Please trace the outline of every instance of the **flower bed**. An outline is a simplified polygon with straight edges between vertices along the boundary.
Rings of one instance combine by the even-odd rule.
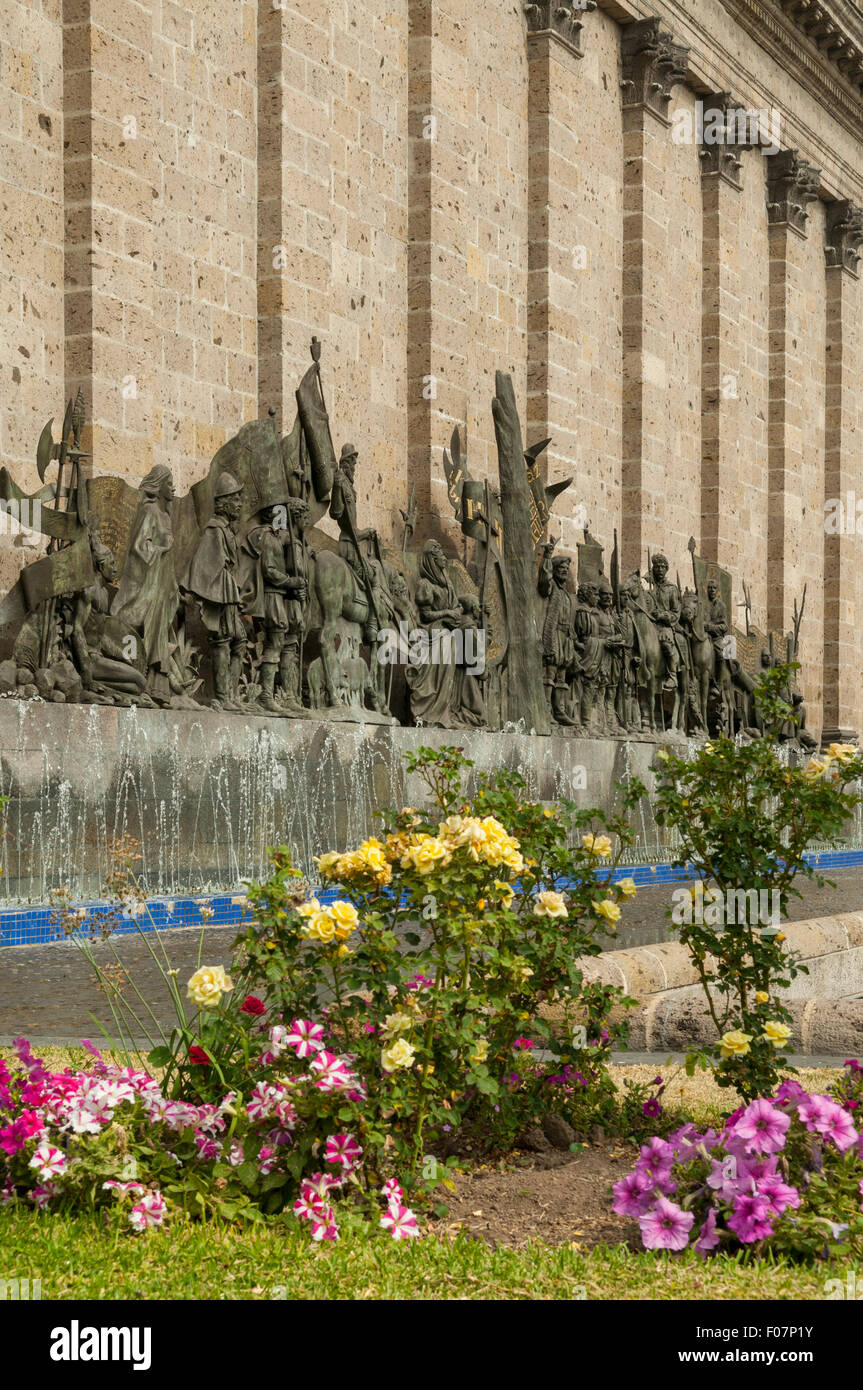
[[[644,1248],[681,1251],[691,1246],[702,1255],[720,1248],[788,1251],[800,1254],[863,1253],[863,1135],[855,1128],[854,1116],[863,1098],[863,1072],[857,1060],[851,1060],[833,1095],[809,1094],[794,1079],[781,1082],[774,1099],[758,1098],[731,1114],[721,1132],[700,1132],[690,1123],[662,1139],[656,1136],[643,1146],[634,1170],[614,1186],[614,1211],[638,1218]]]

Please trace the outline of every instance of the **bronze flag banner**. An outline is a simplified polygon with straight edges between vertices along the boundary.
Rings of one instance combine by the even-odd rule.
[[[93,582],[94,574],[91,555],[89,534],[85,530],[74,543],[35,562],[23,569],[20,578],[27,611],[32,611],[45,600],[79,592]]]
[[[318,366],[314,363],[306,373],[296,391],[297,406],[302,424],[310,459],[312,484],[315,497],[319,502],[329,498],[336,470],[336,459],[329,426],[329,418],[322,400],[318,376]]]

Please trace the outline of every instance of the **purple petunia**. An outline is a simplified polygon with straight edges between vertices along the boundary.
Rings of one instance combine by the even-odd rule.
[[[770,1208],[767,1197],[760,1194],[749,1195],[741,1194],[734,1200],[734,1213],[727,1220],[727,1225],[738,1237],[741,1243],[748,1244],[773,1235],[773,1227],[770,1221]]]
[[[750,1103],[735,1123],[732,1132],[735,1137],[745,1140],[748,1150],[768,1154],[777,1152],[784,1147],[786,1133],[790,1125],[790,1117],[775,1108],[771,1100],[757,1099]]]
[[[694,1222],[694,1213],[684,1212],[681,1208],[664,1197],[660,1197],[653,1209],[639,1217],[643,1245],[648,1249],[661,1249],[682,1250],[687,1246],[689,1233]]]

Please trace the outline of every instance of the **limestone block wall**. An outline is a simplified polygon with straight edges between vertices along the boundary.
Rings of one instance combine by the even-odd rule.
[[[747,581],[755,625],[787,632],[805,583],[808,597],[801,637],[802,682],[813,728],[833,737],[863,728],[863,578],[855,509],[860,495],[861,295],[858,252],[863,232],[863,20],[838,0],[813,8],[784,0],[602,0],[593,8],[494,0],[479,9],[460,0],[237,0],[0,0],[0,461],[33,490],[38,430],[82,386],[93,469],[138,480],[156,463],[168,463],[183,492],[238,425],[271,409],[287,430],[313,332],[322,340],[325,389],[337,448],[348,439],[358,446],[361,517],[400,547],[402,509],[415,488],[419,539],[433,530],[461,544],[446,498],[441,450],[458,424],[474,476],[495,475],[491,398],[496,368],[512,373],[528,442],[552,436],[542,467],[549,478],[576,478],[556,502],[550,530],[572,552],[586,522],[608,549],[618,529],[623,570],[646,567],[648,550],[662,547],[683,583],[690,582],[687,540],[732,572],[736,601]],[[764,111],[775,147],[711,146],[697,135],[698,106]],[[0,586],[12,582],[25,555],[10,526],[0,533]],[[850,522],[840,534],[824,530],[825,502],[851,494]]]

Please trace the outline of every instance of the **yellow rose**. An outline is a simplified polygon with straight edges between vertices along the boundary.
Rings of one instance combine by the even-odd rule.
[[[611,923],[617,922],[621,916],[621,910],[618,904],[610,899],[603,899],[602,901],[592,903],[598,913],[604,917]]]
[[[396,1036],[406,1031],[412,1027],[413,1020],[408,1014],[396,1012],[385,1017],[383,1031],[383,1035],[388,1038]]]
[[[827,769],[829,765],[829,760],[823,760],[816,758],[812,758],[803,769],[803,775],[806,780],[811,781],[818,780]]]
[[[786,1046],[791,1036],[791,1030],[788,1026],[777,1021],[769,1021],[765,1025],[761,1040],[770,1042],[777,1049]]]
[[[350,902],[339,900],[329,905],[328,912],[338,927],[345,928],[352,930],[358,925],[359,917],[357,910]]]
[[[563,895],[550,889],[537,894],[534,900],[533,914],[541,917],[564,918],[568,916],[566,902]]]
[[[509,845],[503,852],[500,862],[515,875],[523,873],[525,866],[524,860],[519,850]]]
[[[630,876],[619,881],[617,885],[619,890],[626,899],[633,899],[636,895],[637,889],[633,879]]]
[[[391,872],[386,856],[384,844],[375,839],[370,839],[362,843],[357,853],[357,858],[360,865],[368,871],[378,875],[384,872]]]
[[[316,859],[316,863],[320,874],[325,877],[335,877],[339,876],[341,863],[343,856],[337,852],[333,851],[324,854]]]
[[[582,844],[587,852],[597,857],[605,858],[610,857],[612,850],[612,844],[610,839],[606,836],[598,836],[591,833],[582,836]]]
[[[720,1040],[720,1048],[722,1057],[727,1058],[743,1056],[749,1053],[752,1035],[748,1035],[739,1030],[730,1030]]]
[[[382,1067],[385,1072],[390,1073],[396,1070],[410,1068],[413,1064],[416,1048],[403,1038],[400,1038],[388,1048],[383,1050],[381,1057]]]
[[[838,744],[834,743],[829,745],[828,752],[828,756],[833,759],[840,762],[844,762],[852,760],[856,755],[858,750],[854,745],[848,744]]]
[[[308,918],[313,916],[321,911],[321,904],[316,897],[299,905],[296,910],[299,916],[304,918]]]
[[[406,868],[414,868],[419,874],[426,875],[432,873],[437,867],[443,867],[451,861],[451,854],[447,847],[438,838],[428,837],[419,845],[409,850],[402,860],[402,866]]]
[[[494,886],[495,892],[501,900],[504,907],[509,909],[514,897],[514,891],[511,885],[500,880],[494,880]]]
[[[325,944],[331,943],[336,938],[336,923],[325,908],[309,919],[303,931],[303,935],[310,939],[317,940]]]
[[[476,1064],[482,1063],[486,1061],[488,1056],[488,1043],[487,1039],[483,1038],[476,1041],[470,1056],[471,1063]]]
[[[755,996],[756,1003],[762,1004],[768,1002],[769,994],[764,991],[756,991]]]
[[[223,994],[233,989],[233,983],[226,974],[222,966],[201,967],[189,979],[187,989],[189,998],[200,1007],[214,1009],[218,1007]]]

